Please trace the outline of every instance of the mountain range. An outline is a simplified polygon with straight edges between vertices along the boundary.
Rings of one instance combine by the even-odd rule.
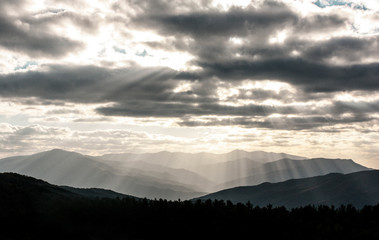
[[[228,201],[235,203],[245,203],[249,202],[257,206],[266,206],[270,204],[273,206],[284,206],[289,209],[309,205],[332,205],[337,206],[350,204],[356,207],[360,208],[366,205],[375,205],[379,203],[379,170],[372,170],[370,171],[364,171],[347,174],[333,173],[321,176],[299,179],[293,179],[278,183],[264,183],[254,186],[239,187],[227,189],[198,198],[204,200],[213,199]]]
[[[100,156],[87,156],[78,153],[56,149],[27,156],[19,156],[0,159],[0,172],[13,172],[30,176],[58,185],[62,185],[80,188],[101,188],[108,189],[125,194],[153,199],[160,198],[171,200],[182,199],[190,199],[198,197],[220,190],[239,186],[254,185],[266,182],[279,182],[291,179],[317,176],[332,173],[349,173],[367,170],[369,169],[350,160],[336,159],[307,159],[303,157],[280,153],[260,152],[249,152],[237,150],[224,154],[200,153],[180,153],[164,152],[140,154],[112,154]]]
[[[196,187],[182,182],[174,181],[175,176],[169,173],[163,175],[155,171],[150,171],[145,164],[145,168],[137,169],[132,167],[128,170],[115,168],[98,158],[83,155],[73,152],[69,152],[57,149],[28,156],[12,157],[0,160],[0,172],[13,172],[30,176],[44,180],[54,184],[83,188],[99,188],[110,189],[122,193],[141,197],[174,199],[183,198],[189,198],[195,196],[199,196],[204,193],[197,191]]]
[[[379,212],[378,194],[379,171],[363,171],[346,175],[332,174],[310,178],[291,180],[279,183],[266,183],[253,187],[242,187],[225,191],[217,196],[218,200],[211,200],[206,195],[207,200],[177,201],[137,199],[101,189],[82,189],[70,188],[53,185],[41,180],[13,173],[0,173],[0,239],[146,239],[242,239],[249,235],[262,236],[272,239],[378,239]],[[230,196],[238,201],[252,200],[250,204],[234,204],[229,201],[222,201],[230,191],[235,191]],[[324,204],[320,206],[310,206],[310,204]],[[348,203],[354,205],[338,205]],[[360,207],[367,204],[371,206]]]
[[[351,160],[339,159],[333,159],[317,158],[301,160],[301,161],[286,158],[281,160],[263,164],[259,166],[247,168],[250,174],[246,175],[242,175],[234,180],[223,183],[221,186],[218,186],[219,189],[222,189],[240,186],[247,186],[256,185],[263,182],[272,182],[270,183],[281,182],[290,179],[295,179],[323,175],[330,173],[350,173],[360,171],[369,170],[365,167],[357,164]]]
[[[254,186],[238,187],[224,190],[193,199],[193,203],[199,200],[207,201],[206,200],[230,201],[235,204],[240,203],[245,204],[249,202],[254,206],[265,207],[269,205],[276,207],[285,207],[289,209],[311,205],[318,206],[323,205],[339,207],[342,205],[351,205],[357,208],[361,208],[366,205],[375,205],[379,204],[379,170],[371,170],[347,174],[333,173],[321,176],[298,179],[293,179],[277,183],[264,183]],[[34,202],[44,205],[48,205],[50,201],[62,201],[78,199],[101,198],[117,198],[121,199],[128,198],[139,199],[133,196],[122,194],[108,190],[96,188],[89,188],[87,189],[53,185],[42,180],[14,173],[0,173],[0,191],[2,195],[1,201],[23,201]]]

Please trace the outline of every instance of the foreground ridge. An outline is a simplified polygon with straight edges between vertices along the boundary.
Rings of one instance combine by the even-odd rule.
[[[215,238],[220,239],[241,238],[253,233],[257,236],[276,237],[283,239],[337,239],[345,238],[350,239],[375,238],[379,237],[379,205],[371,206],[365,206],[360,210],[351,205],[331,206],[305,206],[289,210],[284,207],[275,207],[271,205],[261,207],[248,203],[244,204],[240,203],[234,204],[230,201],[217,200],[177,201],[139,199],[133,198],[107,198],[69,197],[61,195],[61,188],[32,178],[14,174],[0,174],[0,189],[2,193],[0,200],[0,222],[3,229],[0,233],[0,239],[120,239],[149,239],[153,238],[176,239],[206,239]],[[55,190],[48,193],[55,197],[46,198],[47,187]],[[33,188],[40,187],[39,192],[32,192]],[[14,231],[21,228],[23,231]]]
[[[370,170],[347,174],[333,173],[322,176],[298,179],[293,179],[277,183],[265,183],[254,186],[246,186],[227,189],[198,198],[204,200],[208,199],[229,200],[235,203],[240,202],[245,203],[249,201],[257,205],[263,206],[270,204],[277,206],[284,206],[291,208],[309,205],[332,205],[351,204],[356,207],[362,207],[365,205],[374,205],[379,203],[379,170]]]

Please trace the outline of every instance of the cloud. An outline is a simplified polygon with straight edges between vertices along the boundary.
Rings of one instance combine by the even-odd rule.
[[[53,127],[49,127],[38,125],[20,126],[2,123],[0,123],[1,130],[0,133],[0,156],[6,156],[8,152],[16,152],[19,154],[29,154],[49,150],[55,148],[62,148],[68,150],[77,151],[83,153],[93,154],[95,153],[99,154],[98,150],[101,149],[102,153],[130,151],[131,152],[146,150],[154,151],[158,146],[163,151],[167,145],[172,149],[176,149],[187,141],[186,139],[174,137],[168,135],[156,134],[149,134],[143,131],[137,131],[117,129],[113,129],[90,131],[77,131],[66,128]]]
[[[341,114],[348,113],[361,114],[378,113],[379,111],[379,101],[367,102],[360,101],[358,102],[349,102],[335,101],[331,108],[331,112],[335,114]]]
[[[96,34],[98,29],[102,22],[102,18],[96,14],[87,14],[79,13],[64,9],[49,8],[31,16],[29,15],[20,17],[20,21],[24,24],[28,24],[30,27],[30,29],[36,29],[40,31],[47,32],[59,27],[70,26],[80,30],[82,34],[85,33],[92,34]]]
[[[198,72],[202,77],[202,81],[215,76],[226,81],[237,81],[246,79],[261,80],[276,80],[289,83],[308,92],[327,92],[365,90],[377,90],[378,61],[376,61],[378,54],[373,51],[378,45],[378,36],[351,36],[352,17],[334,12],[317,12],[306,15],[300,15],[288,4],[271,1],[264,1],[262,5],[244,7],[232,7],[225,11],[221,11],[210,7],[201,9],[194,7],[191,11],[177,12],[179,10],[165,11],[160,8],[155,13],[148,3],[144,3],[144,11],[134,16],[131,23],[137,27],[156,32],[165,37],[174,37],[174,39],[157,42],[148,41],[145,45],[156,48],[164,48],[171,51],[176,50],[189,52],[195,57],[190,63],[203,70]],[[238,38],[237,44],[232,42],[231,38]],[[280,42],[276,44],[270,43],[273,39]],[[160,2],[167,7],[174,7]]]
[[[246,128],[260,128],[272,130],[301,130],[316,129],[322,127],[333,126],[343,124],[349,124],[356,123],[369,122],[374,119],[367,116],[361,115],[352,116],[348,117],[316,116],[305,116],[287,117],[283,114],[282,116],[266,118],[259,118],[257,119],[245,117],[240,118],[219,119],[213,118],[197,120],[184,120],[178,123],[179,125],[183,126],[192,127],[227,126],[238,126]],[[325,129],[327,130],[321,128],[320,131],[330,132],[330,129]],[[339,132],[339,130],[334,130],[334,132]]]
[[[353,122],[372,121],[370,114],[379,112],[378,103],[374,101],[351,102],[347,101],[336,101],[330,91],[340,91],[342,80],[346,81],[342,88],[363,89],[367,92],[371,91],[378,86],[364,86],[365,82],[360,72],[360,82],[350,83],[347,78],[353,79],[354,75],[350,70],[342,69],[336,72],[323,65],[317,65],[325,68],[318,69],[310,66],[304,68],[304,64],[280,61],[281,62],[253,66],[254,74],[258,73],[259,67],[268,68],[261,70],[262,74],[275,74],[271,77],[284,76],[299,86],[310,92],[310,94],[299,89],[291,89],[286,85],[279,82],[266,82],[267,87],[275,87],[274,90],[264,89],[264,85],[246,88],[244,84],[258,84],[259,81],[251,82],[230,80],[238,75],[221,69],[222,75],[226,80],[201,76],[200,80],[196,79],[193,74],[175,71],[167,68],[144,68],[140,67],[116,69],[88,66],[66,66],[54,65],[44,66],[42,71],[31,71],[0,75],[0,95],[7,98],[32,99],[36,100],[22,104],[35,104],[74,103],[89,104],[100,103],[105,105],[96,107],[97,114],[108,116],[119,116],[143,118],[148,117],[159,118],[172,117],[179,125],[188,126],[207,126],[230,125],[279,129],[306,129],[319,127],[323,124],[327,125]],[[77,117],[80,112],[67,109],[57,109],[46,112],[50,116],[66,114],[75,114],[77,121],[84,122],[103,121],[107,118],[97,117]],[[216,116],[229,118],[233,120],[216,120],[198,121],[204,116]],[[229,66],[228,70],[244,72],[236,66]],[[329,75],[334,75],[337,80],[342,79],[340,84],[336,80],[325,79]],[[322,107],[317,105],[315,100],[325,100]],[[282,120],[269,117],[276,114],[282,115]],[[318,96],[319,91],[330,94]],[[298,69],[290,69],[298,64]],[[191,121],[183,118],[196,118]],[[242,65],[246,70],[250,71],[248,67]],[[270,77],[262,75],[262,79]],[[334,81],[336,86],[330,84]],[[341,78],[339,74],[346,76]],[[312,71],[312,74],[305,71]]]
[[[174,85],[168,81],[175,75],[175,71],[165,68],[148,68],[114,69],[116,70],[92,66],[74,66],[50,65],[45,67],[45,71],[31,71],[0,75],[0,95],[7,97],[36,97],[49,100],[66,100],[70,102],[92,103],[101,102],[110,102],[120,100],[124,98],[130,98],[135,99],[148,97],[152,100],[166,97],[161,95],[168,89]]]
[[[348,18],[342,16],[337,14],[323,15],[325,14],[314,14],[316,15],[311,15],[300,19],[293,27],[294,27],[295,32],[302,33],[311,33],[315,32],[320,33],[320,31],[332,32],[333,31],[339,30],[346,27],[348,23]]]
[[[3,16],[0,19],[0,46],[13,51],[24,53],[32,57],[46,56],[51,57],[60,57],[66,55],[72,51],[76,51],[83,48],[83,44],[79,42],[64,37],[60,37],[45,31],[41,31],[41,29],[33,29],[33,27],[16,19],[7,18]]]
[[[47,111],[45,114],[48,115],[57,115],[74,114],[79,114],[82,113],[78,110],[76,109],[72,109],[60,108],[62,109],[57,108],[57,109]]]
[[[374,59],[379,56],[377,52],[371,50],[378,47],[379,43],[378,37],[374,36],[369,36],[364,38],[352,37],[338,37],[325,40],[316,41],[304,40],[300,40],[293,37],[286,41],[286,44],[278,45],[241,46],[236,49],[242,56],[251,57],[259,57],[257,61],[282,58],[287,58],[292,59],[296,57],[300,57],[308,61],[332,65],[336,63],[335,61],[340,61],[339,65],[354,64],[360,63]]]
[[[281,58],[261,61],[254,61],[240,60],[211,63],[207,62],[198,62],[204,68],[208,75],[213,76],[217,76],[224,79],[237,80],[250,79],[260,80],[273,79],[286,82],[302,88],[308,92],[327,92],[351,90],[379,90],[378,76],[379,72],[379,63],[359,64],[344,66],[330,65],[312,62],[299,58]]]
[[[259,11],[252,9],[247,10],[235,7],[225,13],[212,11],[177,15],[167,15],[163,16],[159,15],[155,16],[153,15],[141,20],[140,18],[136,19],[135,22],[140,25],[154,28],[160,30],[164,34],[183,34],[188,35],[198,40],[204,38],[222,37],[226,38],[230,36],[247,36],[253,31],[259,31],[263,32],[265,29],[280,28],[289,22],[297,21],[296,15],[284,8],[270,8],[260,9]]]
[[[50,143],[54,144],[53,138],[55,137],[59,138],[63,135],[67,134],[67,129],[61,128],[51,128],[38,125],[31,125],[25,127],[2,123],[1,122],[0,126],[7,131],[0,132],[0,146],[1,152],[22,152],[26,149],[37,147],[37,149],[39,145],[47,145],[50,141]]]
[[[314,61],[322,61],[327,60],[331,58],[339,58],[343,60],[348,63],[353,62],[358,62],[366,59],[367,58],[377,58],[379,55],[379,53],[371,50],[379,47],[379,38],[374,36],[373,37],[359,38],[350,37],[346,37],[334,38],[329,40],[316,43],[308,43],[306,47],[304,47],[304,56],[308,59]]]

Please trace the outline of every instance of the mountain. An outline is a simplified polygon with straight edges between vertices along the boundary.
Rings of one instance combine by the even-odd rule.
[[[333,205],[338,206],[342,204],[352,204],[353,206],[361,208],[365,205],[374,205],[379,203],[379,170],[371,170],[347,174],[333,173],[321,176],[299,179],[294,179],[278,183],[264,183],[254,186],[238,187],[224,190],[198,198],[204,200],[208,199],[229,200],[235,203],[239,202],[244,203],[250,201],[253,205],[264,206],[271,204],[274,206],[284,206],[288,208],[298,207],[308,205]]]
[[[350,160],[338,159],[334,159],[315,158],[311,159],[299,160],[287,159],[283,159],[276,161],[267,163],[257,167],[255,163],[246,164],[245,172],[235,179],[224,183],[216,187],[217,190],[240,186],[247,186],[256,185],[265,182],[270,182],[272,183],[279,182],[291,179],[302,178],[324,175],[330,173],[349,173],[367,170],[369,169]]]
[[[102,162],[102,160],[94,157],[86,156],[73,152],[69,152],[57,149],[28,156],[12,157],[0,160],[0,172],[13,172],[23,174],[44,180],[59,185],[64,185],[82,188],[102,188],[109,189],[126,194],[140,197],[155,198],[178,199],[188,199],[205,193],[190,184],[184,184],[175,180],[166,175],[164,178],[156,176],[150,172],[142,171],[131,171],[128,173],[123,172],[109,165]]]
[[[247,159],[251,159],[257,162],[265,163],[274,161],[285,158],[288,158],[296,160],[300,160],[305,159],[304,157],[282,153],[278,153],[259,151],[249,152],[242,150],[237,149],[231,152],[224,154],[224,159],[228,161],[238,160],[243,158]]]
[[[71,187],[63,186],[58,186],[50,184],[42,180],[27,176],[14,173],[0,173],[0,190],[1,194],[9,199],[17,200],[17,196],[28,196],[24,199],[37,199],[47,201],[54,199],[72,199],[84,197],[87,198],[135,198],[135,197],[128,195],[122,194],[108,190],[91,188],[87,189],[80,189]]]
[[[108,160],[102,162],[118,170],[120,174],[125,175],[132,175],[137,173],[148,176],[160,179],[163,179],[179,183],[183,185],[190,185],[192,186],[200,191],[207,191],[211,189],[216,183],[211,181],[207,178],[189,170],[181,168],[173,168],[165,166],[147,162],[143,160],[132,160],[127,161],[115,160]]]
[[[22,156],[0,159],[0,172],[14,172],[42,179],[56,185],[63,185],[78,188],[99,188],[108,189],[125,194],[141,197],[173,200],[180,199],[189,199],[227,188],[246,185],[254,185],[265,182],[280,182],[288,179],[308,177],[327,174],[332,172],[347,173],[368,169],[349,160],[331,159],[313,159],[305,160],[301,157],[281,153],[259,152],[249,152],[238,150],[223,154],[201,153],[196,154],[164,152],[140,154],[115,154],[96,157],[55,149],[27,156]]]
[[[121,199],[126,198],[133,198],[138,199],[138,198],[133,196],[120,193],[111,190],[96,188],[77,188],[66,186],[59,186],[59,188],[66,190],[74,194],[76,194],[86,198],[108,198],[112,199],[119,198]]]
[[[117,154],[109,154],[98,157],[105,160],[110,163],[117,162],[118,168],[124,166],[128,167],[130,163],[142,162],[172,169],[184,169],[201,176],[211,182],[201,182],[201,186],[207,186],[202,190],[208,190],[212,181],[214,185],[218,185],[226,181],[230,181],[242,176],[243,177],[249,176],[250,169],[258,167],[263,164],[285,158],[289,158],[299,160],[306,159],[303,157],[281,153],[264,152],[262,151],[249,152],[241,150],[235,150],[226,154],[200,153],[163,152],[138,154],[125,153]],[[191,182],[198,186],[198,176],[191,179]]]
[[[285,158],[289,158],[298,160],[305,159],[304,157],[296,156],[283,153],[276,153],[259,151],[249,152],[241,150],[236,150],[224,154],[204,153],[206,152],[197,153],[193,153],[171,152],[164,151],[156,153],[152,153],[134,154],[130,153],[110,154],[99,156],[99,158],[107,160],[120,161],[136,161],[136,160],[174,168],[183,168],[191,170],[200,168],[199,166],[214,164],[242,159],[250,159],[261,163],[265,163]]]
[[[67,189],[33,178],[11,173],[0,174],[0,239],[55,239],[59,240],[70,239],[160,239],[243,239],[250,235],[261,236],[271,239],[377,239],[379,234],[379,205],[369,206],[359,209],[348,206],[323,207],[307,206],[290,210],[282,207],[260,207],[249,204],[233,204],[222,201],[175,201],[138,199],[131,197],[111,199],[103,198],[93,198],[92,192],[87,196],[88,192],[82,195],[83,190]],[[302,186],[305,192],[324,185],[327,191],[335,193],[342,190],[348,194],[343,196],[342,200],[350,195],[354,198],[366,202],[371,199],[378,201],[377,191],[373,193],[370,189],[378,188],[378,174],[363,176],[363,171],[348,181],[338,178],[338,174],[330,175],[331,178],[323,181],[314,181],[312,187]],[[316,197],[311,194],[313,200],[322,194],[317,193]],[[304,194],[295,196],[294,200],[298,200],[297,196],[304,197]],[[277,191],[283,191],[282,187],[278,186]],[[270,191],[270,187],[263,189]],[[363,190],[358,193],[356,189]]]
[[[215,182],[219,184],[241,178],[249,176],[252,172],[253,169],[260,168],[264,163],[247,158],[242,158],[223,162],[204,165],[195,170],[198,174],[205,175],[210,179]]]

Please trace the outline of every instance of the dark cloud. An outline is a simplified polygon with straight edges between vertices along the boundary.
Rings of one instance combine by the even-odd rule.
[[[20,10],[26,1],[24,0],[4,0],[0,1],[0,6],[1,12],[2,12],[4,16],[8,10],[11,9],[15,9],[13,8],[17,7],[19,11]]]
[[[230,37],[242,37],[248,45],[258,45],[262,42],[266,42],[271,35],[277,31],[292,25],[298,20],[297,15],[284,5],[272,2],[268,2],[257,8],[250,6],[246,8],[233,7],[227,11],[221,11],[218,9],[197,10],[183,13],[168,12],[163,14],[148,11],[136,16],[132,21],[135,26],[141,28],[155,31],[164,36],[174,36],[175,38],[169,42],[151,42],[145,43],[149,46],[156,47],[163,47],[169,50],[186,51],[191,53],[198,61],[216,61],[220,59],[229,59],[235,55],[236,51],[231,45]]]
[[[301,100],[306,102],[305,95],[294,93],[284,89],[277,92],[269,90],[255,89],[241,89],[237,95],[229,97],[226,101],[235,102],[242,99],[254,100],[257,104],[252,104],[237,106],[228,105],[217,97],[217,86],[223,86],[217,79],[206,79],[194,80],[191,74],[178,72],[167,68],[142,68],[122,69],[111,69],[89,66],[64,66],[52,65],[46,66],[43,72],[33,71],[3,75],[0,75],[0,96],[8,98],[30,98],[50,103],[58,102],[75,103],[115,103],[109,106],[98,108],[97,112],[102,115],[111,116],[156,117],[167,117],[184,118],[210,116],[233,117],[232,121],[221,120],[206,122],[198,122],[190,120],[184,121],[180,124],[191,126],[199,124],[215,125],[234,124],[252,127],[256,126],[273,128],[287,124],[296,128],[311,128],[313,119],[314,126],[324,123],[341,123],[345,121],[367,121],[371,119],[366,114],[379,112],[379,102],[332,102],[328,105],[316,108],[302,105],[297,98],[297,94]],[[175,92],[176,87],[187,78],[192,90],[185,90],[181,92]],[[260,103],[267,99],[274,99],[284,103],[291,103],[291,105],[269,105]],[[265,118],[273,114],[279,114],[283,116],[293,115],[298,117],[281,120],[274,118]],[[251,117],[261,117],[265,121],[251,122]],[[52,112],[56,114],[71,113],[64,110]],[[325,114],[331,117],[331,121],[322,120]],[[349,116],[341,116],[345,113],[349,113]],[[322,95],[322,99],[329,99]],[[301,121],[305,119],[310,123]],[[230,84],[223,85],[227,88]]]
[[[147,42],[146,44],[153,47],[162,47],[170,49],[174,48],[180,51],[186,50],[198,57],[198,60],[213,60],[224,56],[224,58],[229,58],[234,56],[236,52],[229,41],[230,37],[244,37],[244,49],[260,48],[265,52],[271,54],[276,53],[272,46],[267,45],[269,39],[282,30],[286,30],[294,37],[298,37],[311,32],[333,32],[340,28],[345,28],[347,19],[342,16],[334,14],[328,15],[314,15],[310,17],[303,17],[294,12],[288,7],[285,4],[273,1],[266,1],[258,7],[249,6],[245,8],[237,7],[233,7],[226,11],[221,11],[218,9],[207,8],[207,10],[198,10],[194,6],[193,11],[182,13],[175,13],[175,11],[168,11],[152,10],[152,8],[146,7],[144,12],[135,16],[132,21],[137,27],[141,27],[146,29],[156,31],[165,36],[175,36],[175,40],[169,43],[155,42]],[[183,36],[189,36],[194,42],[189,44],[183,41]],[[173,6],[165,6],[169,7],[173,10]]]
[[[363,64],[358,64],[346,66],[329,65],[325,64],[312,62],[299,58],[283,58],[281,59],[274,59],[262,61],[250,61],[244,60],[215,63],[203,62],[197,63],[203,67],[209,76],[216,76],[223,79],[236,80],[247,79],[249,78],[259,80],[272,79],[286,82],[300,87],[309,92],[328,92],[348,90],[379,90],[379,63]]]
[[[165,16],[152,16],[146,19],[145,22],[141,22],[141,19],[135,20],[148,26],[152,26],[158,29],[160,28],[164,34],[185,34],[193,37],[197,39],[201,38],[239,36],[245,36],[253,31],[275,27],[276,28],[280,28],[288,22],[296,21],[296,17],[292,12],[282,9],[278,10],[270,9],[258,11],[254,9],[250,10],[245,10],[238,8],[234,8],[225,13],[217,12],[195,13],[179,15]]]
[[[125,0],[123,1],[119,1],[113,4],[111,8],[121,12],[125,12],[129,13],[129,9],[133,9],[133,13],[131,13],[135,15],[146,14],[166,15],[174,13],[181,11],[189,12],[194,11],[198,11],[202,9],[206,9],[210,8],[212,0],[174,0],[176,1],[158,0],[154,1],[148,0]]]
[[[177,4],[171,4],[166,1],[153,1],[149,2],[143,1],[136,9],[144,9],[133,18],[132,22],[138,26],[159,31],[163,34],[175,35],[176,36],[182,34],[190,36],[197,40],[219,37],[227,38],[231,36],[243,36],[243,37],[264,35],[266,36],[273,33],[277,30],[282,30],[288,26],[296,32],[329,31],[334,31],[338,28],[342,27],[346,27],[347,18],[336,14],[324,15],[313,15],[309,17],[302,17],[295,13],[286,4],[276,1],[265,1],[257,7],[250,5],[244,8],[240,7],[232,7],[225,11],[209,6],[209,1],[202,2],[203,7],[199,7],[199,2],[189,1],[186,6],[192,10],[178,13]],[[181,9],[186,9],[182,5]]]
[[[301,18],[294,26],[296,32],[306,33],[324,31],[334,31],[338,29],[339,28],[343,28],[347,26],[348,25],[348,21],[346,17],[341,16],[337,14],[333,14],[327,15],[317,14],[319,15],[314,15],[306,17]]]
[[[37,97],[42,99],[55,100],[65,100],[71,102],[94,103],[116,101],[122,101],[122,99],[143,99],[147,97],[152,100],[167,100],[161,96],[164,92],[175,87],[175,81],[172,82],[168,81],[176,75],[175,71],[165,68],[147,68],[119,69],[113,70],[91,66],[70,66],[50,65],[45,67],[47,71],[32,71],[0,75],[0,95],[7,97]]]
[[[40,56],[59,57],[67,54],[71,52],[71,51],[75,51],[83,47],[83,44],[79,42],[71,40],[67,38],[57,36],[43,30],[39,29],[35,29],[31,26],[27,24],[21,22],[17,19],[8,18],[4,16],[0,16],[0,46],[7,48],[8,50],[12,50],[18,52],[22,52],[30,56]]]
[[[185,119],[178,123],[181,126],[193,127],[206,126],[229,126],[233,125],[248,128],[263,128],[268,129],[291,130],[299,130],[316,129],[322,127],[333,126],[339,124],[348,124],[362,122],[368,122],[374,119],[364,115],[357,115],[354,116],[343,118],[320,116],[316,116],[282,117],[255,119],[244,117],[239,118],[219,119],[211,118],[213,119],[206,119],[201,121],[197,120],[189,120]],[[325,131],[329,131],[327,128]]]
[[[362,115],[362,114],[377,113],[379,112],[379,101],[367,102],[360,101],[348,102],[337,101],[335,102],[334,102],[329,111],[330,112],[337,115],[347,113],[359,114]]]
[[[333,57],[337,57],[343,60],[348,62],[353,61],[359,61],[365,58],[370,57],[379,57],[379,51],[372,51],[373,49],[377,49],[379,46],[379,38],[377,37],[358,38],[348,37],[342,37],[340,38],[333,38],[327,41],[315,42],[316,43],[309,42],[300,48],[299,49],[301,52],[303,49],[304,57],[310,60],[316,61],[320,61],[327,60]]]
[[[372,51],[372,49],[376,49],[379,45],[379,38],[374,36],[363,38],[345,37],[333,38],[321,41],[299,40],[293,37],[290,37],[285,44],[275,45],[264,44],[251,46],[247,45],[234,49],[234,51],[246,57],[259,57],[260,60],[283,58],[294,58],[290,56],[295,51],[304,59],[314,62],[326,63],[333,60],[332,58],[337,58],[348,63],[361,61],[367,58],[375,58],[379,56],[378,51]]]
[[[223,116],[266,116],[271,114],[284,112],[289,113],[297,113],[296,109],[289,107],[277,107],[265,105],[255,105],[253,104],[245,106],[228,106],[215,103],[211,104],[204,103],[198,104],[184,103],[186,102],[178,103],[174,103],[166,102],[162,103],[142,102],[128,102],[127,104],[110,107],[99,108],[98,111],[103,114],[117,116],[134,116],[145,117],[149,116],[162,117],[181,117],[186,115],[191,116],[216,115]]]
[[[97,118],[79,118],[74,120],[73,122],[85,123],[100,122],[111,122],[112,120],[112,119],[104,117],[101,117]]]

